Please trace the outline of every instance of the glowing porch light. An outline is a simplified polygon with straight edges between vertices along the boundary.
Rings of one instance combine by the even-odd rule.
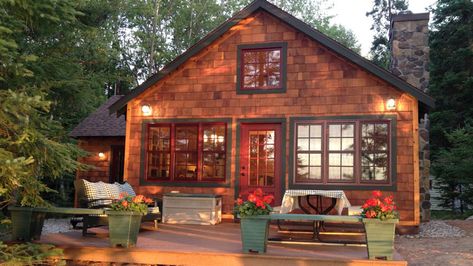
[[[141,110],[143,114],[143,115],[148,116],[152,114],[152,109],[150,105],[146,104],[145,104],[141,106]]]
[[[389,111],[395,110],[396,108],[396,102],[394,98],[389,98],[386,102],[386,109]]]
[[[99,152],[98,155],[98,156],[100,159],[104,159],[105,158],[105,154],[103,152]]]

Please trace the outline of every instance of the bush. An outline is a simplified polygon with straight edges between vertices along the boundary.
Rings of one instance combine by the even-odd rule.
[[[48,265],[65,265],[65,262],[62,258],[63,254],[62,250],[51,245],[29,243],[8,245],[0,242],[0,264],[6,266],[29,265],[37,265],[41,264]]]

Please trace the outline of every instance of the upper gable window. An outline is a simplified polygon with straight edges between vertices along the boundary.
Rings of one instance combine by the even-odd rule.
[[[286,82],[286,43],[263,43],[265,44],[247,45],[242,45],[238,46],[238,71],[237,93],[245,94],[254,93],[274,93],[285,92]]]

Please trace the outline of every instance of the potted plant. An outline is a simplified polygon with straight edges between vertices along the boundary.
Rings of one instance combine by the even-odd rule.
[[[269,230],[269,222],[268,215],[272,210],[270,204],[274,198],[272,195],[265,195],[264,197],[262,190],[259,188],[254,191],[255,192],[248,195],[247,201],[243,201],[240,196],[236,201],[235,213],[240,217],[240,225],[242,242],[243,252],[247,253],[252,252],[265,253],[266,249]]]
[[[141,220],[143,215],[147,214],[148,209],[147,204],[151,203],[152,200],[141,195],[134,196],[130,196],[125,193],[122,193],[119,199],[111,205],[111,209],[106,211],[108,218],[110,243],[112,247],[118,246],[131,247],[135,246],[137,242],[137,238],[140,227]]]
[[[38,180],[36,180],[17,188],[17,190],[13,197],[14,197],[13,204],[8,206],[8,209],[11,215],[12,225],[12,240],[26,241],[28,242],[32,240],[39,240],[41,236],[43,226],[46,215],[45,209],[51,205],[38,195],[41,192],[50,192],[52,190]]]
[[[365,228],[369,259],[373,259],[384,258],[382,259],[392,260],[393,256],[395,231],[396,224],[399,222],[395,204],[393,200],[393,196],[389,196],[383,197],[381,191],[373,191],[373,197],[367,200],[362,206],[362,215]]]

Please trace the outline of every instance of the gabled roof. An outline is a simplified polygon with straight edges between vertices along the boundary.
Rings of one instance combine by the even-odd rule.
[[[395,87],[412,95],[422,103],[429,107],[434,107],[434,99],[420,90],[386,70],[378,66],[361,56],[307,24],[265,0],[256,0],[254,1],[218,27],[171,62],[162,68],[162,70],[155,74],[111,106],[109,109],[111,113],[122,111],[128,102],[139,95],[154,84],[172,72],[193,56],[197,54],[242,20],[246,18],[256,11],[263,10],[276,17],[297,30],[306,34],[306,35],[340,56],[348,60]]]
[[[80,137],[94,137],[98,136],[103,137],[108,137],[125,136],[126,121],[124,115],[119,116],[112,114],[108,113],[108,108],[113,104],[123,97],[123,95],[116,95],[111,97],[94,112],[91,114],[75,127],[68,135],[75,138]]]

